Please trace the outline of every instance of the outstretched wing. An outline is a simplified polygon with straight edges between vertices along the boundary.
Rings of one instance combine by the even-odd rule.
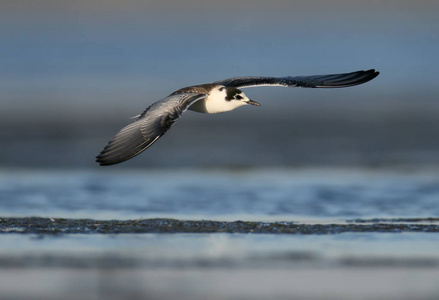
[[[135,122],[128,125],[119,131],[96,158],[96,161],[101,165],[110,165],[119,163],[127,160],[137,155],[149,147],[167,131],[172,125],[191,104],[206,97],[206,94],[188,93],[171,95],[164,99],[153,104],[144,111]]]
[[[347,87],[362,84],[371,80],[380,74],[373,69],[365,71],[360,71],[348,73],[338,74],[323,75],[287,77],[260,77],[256,76],[242,77],[236,77],[214,82],[214,84],[223,85],[227,87],[245,88],[259,86],[273,86],[294,87],[317,88],[334,88]]]

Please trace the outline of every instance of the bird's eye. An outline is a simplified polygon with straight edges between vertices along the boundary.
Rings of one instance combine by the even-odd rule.
[[[235,98],[239,100],[243,99],[243,97],[239,95],[238,94]]]

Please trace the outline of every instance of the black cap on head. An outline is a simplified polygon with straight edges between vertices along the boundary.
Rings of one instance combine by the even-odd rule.
[[[226,100],[230,100],[228,101],[235,99],[235,97],[237,94],[241,94],[242,92],[242,91],[236,88],[232,87],[228,87],[226,91],[227,92],[226,99]]]

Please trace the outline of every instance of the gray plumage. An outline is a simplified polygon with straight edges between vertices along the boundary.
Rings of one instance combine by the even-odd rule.
[[[125,127],[114,136],[97,158],[96,161],[102,165],[109,165],[116,164],[129,159],[137,155],[141,152],[145,150],[164,134],[189,106],[194,102],[206,97],[206,94],[190,93],[179,94],[171,95],[153,104],[149,107],[140,115],[136,121]]]
[[[188,109],[208,113],[216,113],[228,111],[245,104],[260,105],[248,98],[238,89],[257,86],[273,86],[319,88],[334,88],[347,87],[362,84],[375,78],[380,73],[372,70],[340,74],[288,77],[259,77],[255,76],[231,78],[211,83],[187,87],[177,90],[165,98],[151,105],[132,123],[125,127],[116,134],[96,158],[97,162],[101,165],[111,165],[125,161],[137,155],[149,147],[166,132],[181,115]]]
[[[286,77],[260,77],[256,76],[242,77],[236,77],[214,82],[216,84],[223,85],[227,87],[245,88],[259,86],[276,86],[293,87],[316,88],[336,88],[347,87],[361,84],[371,80],[380,74],[373,69],[365,71],[360,71],[349,73],[325,75]]]

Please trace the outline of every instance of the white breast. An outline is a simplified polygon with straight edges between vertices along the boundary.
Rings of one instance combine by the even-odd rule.
[[[218,86],[220,87],[215,88],[210,92],[209,96],[202,100],[198,101],[189,107],[188,109],[194,111],[204,113],[212,114],[225,112],[230,111],[236,108],[247,104],[243,101],[231,100],[226,100],[227,91],[224,87]]]
[[[223,87],[220,91],[221,85],[211,90],[209,94],[205,99],[197,101],[188,108],[190,110],[203,113],[207,113],[211,114],[218,113],[230,110],[229,106],[225,99],[226,95],[226,91]]]

